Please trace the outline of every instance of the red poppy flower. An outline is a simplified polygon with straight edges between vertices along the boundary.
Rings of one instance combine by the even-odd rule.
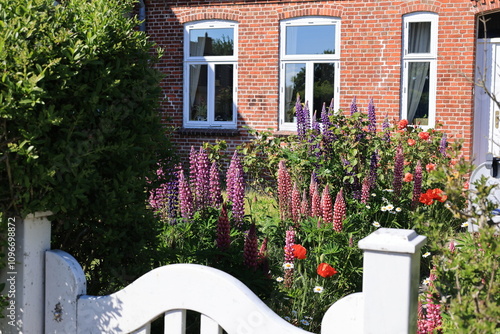
[[[414,146],[416,143],[417,142],[413,139],[408,139],[407,143],[408,143],[409,146]]]
[[[427,193],[424,193],[420,195],[419,201],[424,204],[429,205],[433,204],[433,200],[431,196]]]
[[[425,140],[429,139],[430,135],[428,132],[420,132],[418,135],[420,139]]]
[[[295,244],[291,247],[293,248],[293,253],[294,257],[301,260],[306,258],[307,256],[307,252],[306,248],[299,244]]]
[[[406,128],[408,124],[408,121],[405,119],[401,120],[398,123],[398,129],[401,130]]]
[[[330,277],[338,273],[335,268],[326,263],[320,263],[318,266],[317,271],[318,275],[319,275],[325,278]]]
[[[447,200],[447,196],[445,195],[444,194],[442,190],[438,188],[434,188],[436,189],[429,189],[424,193],[420,195],[419,201],[427,205],[431,205],[433,202],[433,200],[438,200],[438,201],[443,203]]]

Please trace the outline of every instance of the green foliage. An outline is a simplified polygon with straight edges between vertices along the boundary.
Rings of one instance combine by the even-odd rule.
[[[138,21],[126,14],[132,12],[133,0],[70,0],[56,6],[53,0],[0,0],[0,124],[0,184],[1,211],[21,216],[37,210],[53,211],[54,246],[72,253],[83,265],[90,277],[90,292],[110,291],[149,268],[152,259],[143,251],[154,249],[156,223],[145,207],[147,179],[154,180],[155,163],[167,155],[169,145],[157,115],[160,73],[152,67],[160,55],[152,50],[153,46],[142,32],[136,29]]]

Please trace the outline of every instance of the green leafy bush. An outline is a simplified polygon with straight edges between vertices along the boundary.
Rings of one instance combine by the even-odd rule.
[[[59,4],[51,0],[0,0],[0,129],[0,205],[4,213],[21,216],[37,210],[53,211],[53,246],[70,252],[81,262],[90,278],[90,293],[109,292],[151,267],[151,251],[155,249],[157,225],[145,207],[147,178],[153,182],[157,162],[169,155],[169,145],[157,113],[161,74],[153,67],[159,56],[145,35],[137,30],[137,20],[130,17],[134,0],[69,0]]]

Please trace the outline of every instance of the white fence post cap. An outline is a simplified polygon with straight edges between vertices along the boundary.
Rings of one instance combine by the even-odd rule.
[[[359,241],[358,245],[360,249],[374,251],[388,252],[412,254],[416,253],[425,243],[427,237],[419,235],[413,230],[399,229],[385,228],[381,228]]]

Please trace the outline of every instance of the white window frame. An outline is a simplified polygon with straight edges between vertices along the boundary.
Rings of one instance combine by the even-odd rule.
[[[183,127],[188,128],[218,128],[235,129],[237,126],[237,100],[238,68],[237,64],[238,60],[238,23],[231,21],[212,20],[208,21],[200,21],[193,23],[186,24],[184,28],[184,66],[183,70],[184,74],[183,103]],[[214,29],[216,28],[231,28],[234,30],[233,35],[233,55],[227,56],[190,56],[190,31],[196,29]],[[229,64],[233,65],[233,114],[232,121],[215,121],[215,66]],[[190,65],[208,65],[207,102],[207,121],[195,121],[189,119],[190,111],[190,103],[189,99],[190,89]]]
[[[434,128],[436,121],[436,102],[437,80],[438,35],[438,23],[439,17],[437,13],[423,12],[418,12],[409,14],[403,16],[403,46],[402,59],[401,102],[401,119],[408,119],[408,72],[409,68],[408,64],[411,62],[429,62],[429,105],[428,124],[419,126],[425,129]],[[430,37],[430,53],[409,53],[409,27],[410,23],[417,23],[419,22],[430,22],[431,26]]]
[[[279,118],[279,129],[286,131],[297,131],[297,126],[295,122],[285,122],[285,86],[286,82],[285,75],[285,64],[306,63],[306,75],[305,79],[306,83],[305,92],[305,96],[301,96],[301,103],[308,102],[311,114],[311,120],[314,112],[312,104],[314,83],[314,63],[335,63],[334,109],[338,111],[339,105],[340,81],[340,50],[341,22],[340,18],[307,16],[309,17],[305,17],[282,20],[280,23],[280,59]],[[291,26],[308,26],[311,25],[335,25],[335,54],[312,54],[286,55],[286,27]],[[331,101],[325,101],[328,107]],[[321,109],[316,112],[320,113]]]

